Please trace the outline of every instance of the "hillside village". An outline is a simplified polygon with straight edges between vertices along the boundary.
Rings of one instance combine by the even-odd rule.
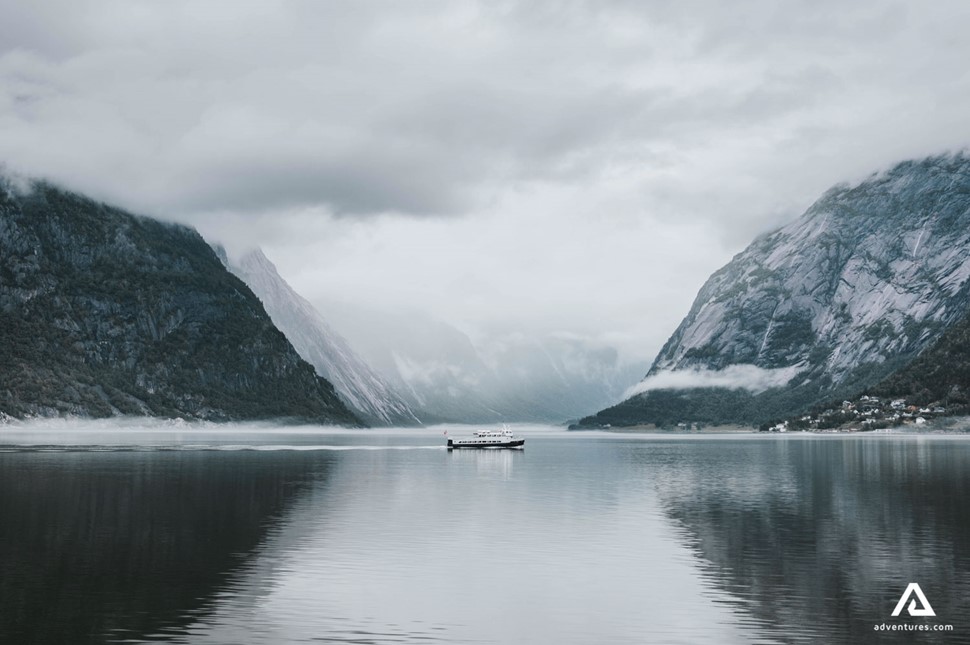
[[[838,407],[833,407],[774,424],[764,424],[760,430],[769,432],[822,431],[848,432],[878,430],[909,425],[916,426],[923,426],[930,420],[947,414],[946,407],[938,405],[922,407],[910,403],[902,398],[884,398],[864,395],[854,402],[846,400]]]

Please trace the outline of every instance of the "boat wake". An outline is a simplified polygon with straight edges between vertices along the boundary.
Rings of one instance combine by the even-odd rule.
[[[0,453],[27,452],[59,453],[64,452],[192,452],[197,451],[230,452],[250,451],[263,452],[302,452],[325,451],[401,451],[428,450],[443,451],[446,447],[439,445],[415,446],[322,445],[229,445],[199,444],[173,445],[96,445],[88,444],[65,445],[0,445]]]

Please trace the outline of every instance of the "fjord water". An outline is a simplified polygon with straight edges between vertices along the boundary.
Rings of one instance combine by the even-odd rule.
[[[340,431],[187,428],[140,430],[21,429],[0,429],[0,643],[300,643],[629,643],[914,642],[970,642],[970,440],[961,436],[901,436],[613,435],[528,427],[525,451],[445,451],[442,430]],[[900,595],[910,581],[920,583],[937,618],[890,617]],[[947,634],[873,631],[881,624],[953,624]]]

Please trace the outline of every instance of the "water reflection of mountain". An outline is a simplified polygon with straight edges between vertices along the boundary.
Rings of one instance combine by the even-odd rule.
[[[731,592],[770,636],[785,642],[885,642],[888,635],[896,643],[915,638],[914,634],[874,632],[873,625],[885,622],[951,623],[955,629],[946,642],[970,642],[970,621],[965,608],[970,589],[970,443],[962,441],[874,438],[842,440],[723,441],[692,445],[690,460],[677,459],[678,444],[653,446],[658,490],[667,514],[680,525],[714,584]],[[890,614],[908,582],[919,582],[936,611],[937,619],[892,619]],[[921,635],[932,641],[932,632]]]
[[[246,566],[257,546],[309,483],[326,474],[329,458],[324,455],[229,453],[12,453],[0,455],[0,643],[87,643],[173,632],[212,609],[216,598]]]

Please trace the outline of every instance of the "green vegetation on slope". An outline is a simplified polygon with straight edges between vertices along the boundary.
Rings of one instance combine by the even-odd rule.
[[[965,414],[970,411],[970,316],[948,328],[937,342],[904,368],[896,372],[871,389],[870,393],[876,396],[895,396],[904,397],[915,405],[924,406],[936,403],[946,405],[949,414]]]

